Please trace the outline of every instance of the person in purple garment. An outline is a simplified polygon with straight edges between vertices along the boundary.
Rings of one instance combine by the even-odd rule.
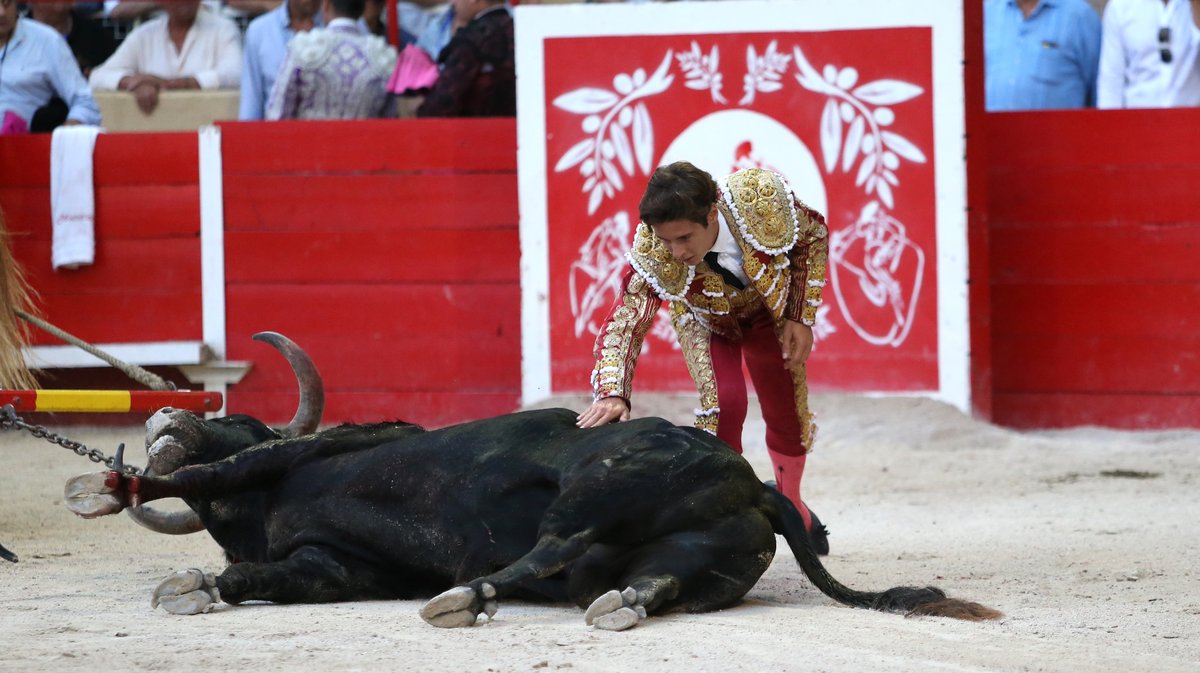
[[[387,82],[396,64],[397,52],[380,37],[363,33],[358,23],[365,6],[365,0],[324,0],[322,12],[325,17],[332,17],[325,28],[320,28],[298,35],[289,43],[286,57],[270,93],[265,112],[265,119],[359,119],[385,116],[388,106]]]

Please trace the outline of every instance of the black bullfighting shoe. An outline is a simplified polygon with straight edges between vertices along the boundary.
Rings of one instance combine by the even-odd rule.
[[[828,530],[813,511],[810,507],[809,512],[811,519],[811,528],[808,532],[811,544],[815,552],[821,556],[829,555]]]
[[[821,556],[829,555],[828,530],[821,522],[813,510],[808,508],[811,521],[811,528],[807,531],[809,536],[811,545],[816,553]],[[777,489],[777,483],[773,480],[769,480],[764,482],[766,486],[773,489]]]

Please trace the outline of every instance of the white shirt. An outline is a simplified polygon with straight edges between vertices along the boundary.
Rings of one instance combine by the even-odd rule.
[[[121,79],[134,74],[146,74],[166,79],[194,77],[202,89],[239,87],[242,59],[241,36],[235,23],[202,7],[186,36],[181,50],[177,51],[169,35],[166,16],[162,15],[144,23],[129,34],[111,57],[103,64],[92,71],[89,81],[94,90],[116,90]]]
[[[717,261],[722,267],[731,272],[741,280],[745,286],[749,287],[751,283],[743,268],[743,252],[730,231],[729,224],[718,209],[718,233],[716,241],[710,251],[717,252]]]
[[[1200,74],[1197,70],[1197,54],[1200,49],[1200,32],[1193,20],[1189,0],[1170,0],[1165,4],[1160,0],[1110,0],[1104,11],[1102,40],[1097,88],[1097,105],[1101,108],[1151,108],[1191,106],[1200,105]],[[1164,48],[1169,48],[1172,57],[1171,64],[1163,62],[1159,51]],[[1159,44],[1160,29],[1170,29],[1169,43]]]

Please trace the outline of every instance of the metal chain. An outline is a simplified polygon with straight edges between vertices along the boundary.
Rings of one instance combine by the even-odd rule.
[[[44,439],[88,458],[93,462],[102,464],[114,470],[115,457],[108,457],[98,449],[90,448],[81,443],[56,434],[43,427],[25,422],[21,417],[17,415],[13,404],[5,404],[0,409],[0,429],[9,429],[26,430],[36,437]],[[136,466],[123,464],[119,467],[124,473],[132,475],[140,474],[142,470]]]

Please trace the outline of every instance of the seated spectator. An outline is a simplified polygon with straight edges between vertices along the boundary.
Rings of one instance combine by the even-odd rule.
[[[418,117],[495,116],[514,116],[516,111],[513,24],[511,15],[502,0],[451,0],[455,15],[466,24],[457,31],[437,59],[441,70],[437,81],[417,111]]]
[[[117,43],[111,31],[107,30],[97,21],[81,10],[72,2],[55,2],[43,1],[30,4],[30,18],[51,27],[64,36],[74,55],[84,77],[90,76],[91,71],[110,57],[117,48]]]
[[[417,35],[416,45],[424,50],[432,59],[436,61],[453,36],[466,22],[456,16],[452,3],[445,4],[425,9],[421,13],[409,12],[412,16],[410,30]],[[406,15],[402,8],[400,13],[403,21]]]
[[[164,3],[165,14],[144,23],[129,34],[111,58],[91,73],[91,84],[97,90],[119,90],[132,92],[141,110],[148,115],[156,108],[160,90],[237,88],[242,56],[239,31],[233,22],[202,8],[199,0],[171,0]]]
[[[1200,64],[1197,59],[1200,48],[1200,0],[1110,0],[1104,9],[1102,42],[1098,82],[1098,106],[1102,108],[1152,108],[1194,106],[1200,105]]]
[[[287,45],[295,35],[324,25],[318,13],[321,0],[285,0],[280,6],[254,19],[247,28],[245,36],[245,58],[242,70],[239,112],[239,120],[263,120],[267,99],[287,52]]]
[[[384,116],[388,100],[386,85],[397,59],[396,51],[381,37],[361,33],[358,21],[363,12],[365,0],[323,0],[322,15],[331,18],[325,28],[317,28],[295,37],[288,46],[287,55],[272,90],[265,113],[267,120],[290,119],[360,119]]]
[[[0,0],[0,135],[27,132],[34,113],[56,95],[66,102],[67,112],[66,124],[99,124],[101,120],[100,110],[65,40],[53,29],[40,23],[19,17],[16,0]]]
[[[1095,105],[1095,87],[1100,47],[1100,18],[1086,0],[986,0],[984,10],[986,108],[990,111],[1079,108]]]
[[[35,2],[30,5],[30,18],[54,29],[66,39],[84,78],[88,77],[92,69],[110,57],[117,47],[117,43],[112,34],[72,2]],[[31,119],[30,126],[32,132],[48,132],[63,124],[67,120],[68,106],[63,99],[55,95],[43,106],[37,110]]]

